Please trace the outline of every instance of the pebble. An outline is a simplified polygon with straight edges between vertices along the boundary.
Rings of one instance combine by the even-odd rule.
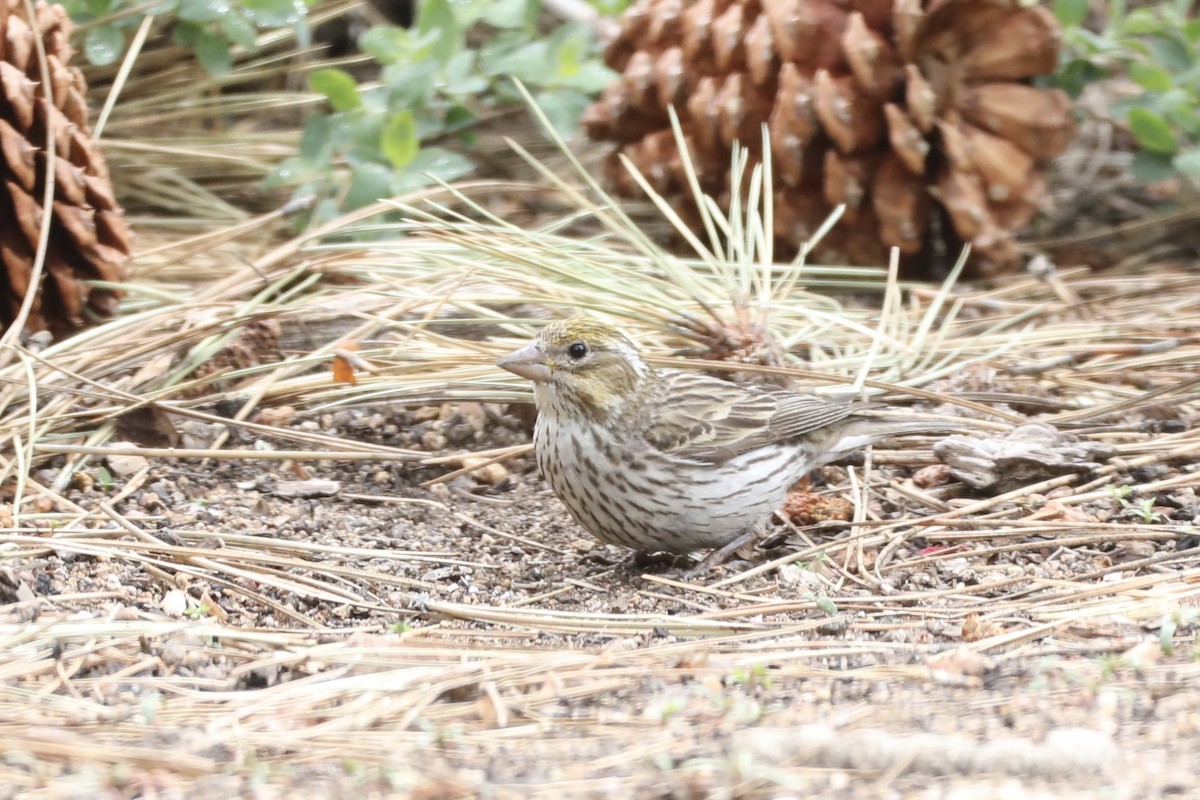
[[[312,479],[300,481],[281,481],[275,484],[274,494],[281,497],[298,498],[325,497],[336,495],[341,489],[341,481]]]
[[[476,457],[467,457],[462,459],[462,467],[470,469],[477,467],[470,474],[475,479],[494,486],[508,478],[509,472],[501,463],[497,462],[486,464],[487,459]]]
[[[111,454],[105,459],[109,470],[115,477],[129,477],[148,467],[150,461],[143,456],[135,454]]]
[[[421,444],[423,449],[432,452],[443,450],[447,444],[447,440],[445,436],[439,432],[434,430],[427,430],[421,437]]]
[[[168,616],[178,617],[183,616],[187,609],[187,598],[184,591],[177,589],[172,589],[165,594],[160,605],[161,610]]]

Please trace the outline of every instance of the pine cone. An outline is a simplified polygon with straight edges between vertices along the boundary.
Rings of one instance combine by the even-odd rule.
[[[272,317],[247,321],[232,337],[207,360],[196,367],[191,378],[200,379],[227,370],[241,370],[280,360],[279,342],[282,332],[280,322]],[[225,392],[232,388],[231,381],[220,379],[207,384],[198,384],[190,396],[198,396],[212,391]]]
[[[891,246],[899,247],[911,272],[940,255],[952,262],[963,242],[973,245],[976,274],[1013,269],[1018,261],[1014,236],[1048,200],[1042,166],[1066,147],[1075,131],[1069,101],[1060,90],[1032,88],[1030,78],[1055,71],[1060,29],[1050,11],[1015,0],[642,0],[625,12],[620,33],[607,49],[606,62],[621,73],[584,118],[590,136],[614,142],[661,194],[688,196],[687,182],[666,109],[674,105],[703,190],[728,202],[729,157],[735,139],[761,160],[761,125],[768,122],[775,184],[775,232],[781,243],[794,248],[811,236],[836,205],[845,202],[848,212],[815,254],[823,259],[863,264],[882,264]],[[620,192],[634,190],[614,154],[608,169]]]
[[[130,234],[114,194],[105,161],[91,140],[85,99],[86,85],[81,71],[68,65],[74,52],[68,43],[73,25],[63,7],[38,1],[34,20],[29,20],[23,0],[0,0],[0,154],[3,183],[0,193],[0,318],[6,327],[13,322],[30,287],[33,265],[42,219],[48,131],[53,132],[55,147],[53,216],[46,259],[26,327],[30,331],[48,329],[60,334],[83,324],[85,309],[104,316],[114,312],[119,294],[111,289],[88,289],[83,280],[123,281],[130,250]],[[41,37],[48,64],[48,78],[42,75],[34,37]],[[47,102],[45,87],[50,86],[53,103]]]

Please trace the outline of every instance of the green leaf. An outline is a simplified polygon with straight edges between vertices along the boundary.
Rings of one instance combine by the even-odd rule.
[[[325,198],[320,200],[312,210],[310,218],[312,224],[318,225],[330,222],[338,217],[341,212],[336,202],[331,198]],[[297,196],[302,196],[301,192],[297,192]]]
[[[105,65],[115,62],[120,56],[124,49],[125,41],[123,32],[116,25],[103,25],[88,30],[84,44],[84,49],[87,60],[91,63],[97,65]]]
[[[519,47],[500,57],[494,59],[493,63],[485,69],[495,75],[503,75],[517,79],[534,86],[542,85],[553,76],[548,43],[544,41],[533,41]]]
[[[1200,147],[1192,147],[1177,154],[1172,160],[1173,167],[1181,173],[1195,180],[1200,180]]]
[[[415,119],[410,111],[401,111],[393,115],[381,133],[380,147],[385,156],[394,168],[401,169],[410,163],[416,156],[420,148],[420,141],[417,134]]]
[[[1075,27],[1081,25],[1086,18],[1089,8],[1089,0],[1055,0],[1053,8],[1054,13],[1064,27]]]
[[[588,49],[587,34],[579,30],[570,30],[562,28],[558,37],[558,43],[554,50],[554,56],[557,68],[554,77],[555,84],[578,73]]]
[[[197,59],[211,75],[219,76],[228,73],[232,67],[232,58],[228,41],[218,34],[203,30],[198,34],[195,46]]]
[[[1184,26],[1183,31],[1188,40],[1195,44],[1200,43],[1200,19],[1188,21]]]
[[[391,187],[392,194],[401,194],[430,184],[433,179],[449,182],[470,173],[474,170],[474,163],[461,154],[435,147],[423,148],[403,172],[395,174]]]
[[[1123,34],[1136,36],[1156,33],[1162,30],[1163,26],[1155,14],[1146,8],[1138,8],[1126,16],[1121,27]]]
[[[1177,175],[1170,156],[1146,151],[1140,151],[1134,155],[1131,165],[1131,171],[1136,178],[1144,183],[1151,183],[1167,179]]]
[[[535,101],[556,131],[565,136],[570,136],[576,132],[580,118],[590,102],[590,97],[579,92],[567,90],[541,92],[535,95]]]
[[[1130,65],[1130,77],[1139,85],[1149,91],[1161,93],[1168,91],[1174,86],[1171,74],[1166,70],[1158,66],[1142,62],[1135,62]]]
[[[180,0],[176,12],[179,18],[191,22],[198,23],[211,22],[219,19],[228,7],[222,3],[215,3],[208,0]]]
[[[444,117],[444,126],[447,132],[455,133],[475,125],[477,121],[477,115],[464,105],[455,105],[448,110]]]
[[[246,14],[261,27],[289,27],[294,25],[297,18],[304,16],[304,9],[292,0],[240,0],[239,4]]]
[[[388,66],[383,71],[381,77],[386,87],[387,99],[386,107],[396,111],[407,109],[417,109],[425,107],[433,93],[438,71],[438,64],[430,60],[411,63],[399,63]]]
[[[379,25],[370,28],[359,37],[358,44],[359,48],[382,64],[388,65],[410,57],[413,43],[413,36],[409,30],[395,26]]]
[[[1152,37],[1146,40],[1146,47],[1156,63],[1173,72],[1180,73],[1190,69],[1194,63],[1194,58],[1188,47],[1175,37]]]
[[[559,83],[564,88],[569,88],[588,94],[597,94],[613,80],[618,75],[599,60],[590,60],[580,65],[572,75],[563,78]]]
[[[1194,101],[1179,105],[1167,111],[1168,119],[1179,128],[1186,140],[1200,140],[1200,103]]]
[[[368,162],[352,163],[350,184],[344,202],[345,206],[351,210],[365,206],[391,194],[392,171],[384,165]]]
[[[324,114],[317,113],[309,116],[305,123],[299,149],[300,157],[309,163],[316,165],[326,165],[332,160],[332,142],[331,133],[332,123],[330,117]]]
[[[310,179],[314,171],[311,165],[303,158],[294,156],[283,160],[263,181],[263,189],[269,190],[298,184]]]
[[[1171,154],[1177,150],[1177,143],[1168,123],[1161,115],[1144,108],[1132,108],[1129,113],[1129,125],[1131,131],[1141,147],[1154,153]]]
[[[494,0],[489,3],[482,16],[482,21],[496,28],[507,29],[523,28],[528,17],[528,0]]]
[[[362,103],[357,84],[350,74],[342,70],[334,68],[326,68],[314,72],[309,76],[308,81],[310,88],[326,97],[333,108],[338,111],[346,111],[360,107]]]
[[[220,22],[221,30],[229,41],[249,51],[255,50],[257,43],[257,29],[246,17],[232,9],[222,17]]]
[[[172,34],[172,38],[174,42],[185,47],[194,48],[199,40],[202,31],[202,27],[190,22],[182,21],[175,26]]]
[[[445,62],[441,68],[441,82],[446,90],[455,93],[460,93],[457,88],[458,84],[471,80],[475,75],[476,69],[477,51],[468,49],[458,52]]]
[[[1056,80],[1058,86],[1069,93],[1073,97],[1078,97],[1087,85],[1106,76],[1107,72],[1088,59],[1076,59],[1069,62],[1059,70]]]
[[[445,62],[458,49],[461,36],[450,0],[422,0],[419,6],[417,25],[418,34],[436,34],[436,39],[430,50],[431,56],[439,62]]]
[[[624,11],[630,4],[630,0],[589,0],[589,4],[596,8],[603,16],[615,17]]]

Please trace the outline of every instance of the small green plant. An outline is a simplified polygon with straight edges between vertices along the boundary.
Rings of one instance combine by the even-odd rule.
[[[1162,515],[1154,511],[1155,498],[1149,497],[1140,499],[1136,506],[1136,512],[1141,515],[1142,521],[1146,524],[1155,524],[1163,521]]]
[[[739,686],[746,690],[752,690],[759,687],[770,690],[771,684],[771,678],[767,666],[763,664],[755,664],[748,667],[738,667],[733,669],[728,678],[728,682]]]
[[[111,473],[106,467],[100,466],[96,468],[95,483],[99,486],[101,490],[107,492],[112,490],[115,486],[115,482]]]
[[[1100,681],[1105,682],[1113,680],[1118,672],[1123,666],[1121,654],[1109,653],[1100,656],[1098,660],[1100,671]]]
[[[834,601],[822,593],[818,594],[809,593],[805,595],[805,599],[813,601],[820,610],[829,617],[836,616],[839,612],[838,607]]]
[[[1128,485],[1112,486],[1107,487],[1108,492],[1112,495],[1114,503],[1118,505],[1124,511],[1138,514],[1145,524],[1156,524],[1163,521],[1163,516],[1154,510],[1155,502],[1155,497],[1148,497],[1142,498],[1135,504],[1128,499],[1133,492],[1133,487]]]
[[[532,0],[423,0],[413,29],[379,25],[361,36],[359,46],[381,66],[378,82],[360,83],[349,72],[324,68],[310,75],[310,88],[326,97],[330,111],[311,115],[307,122],[298,155],[285,160],[268,181],[268,187],[292,186],[297,196],[315,196],[314,220],[332,219],[340,210],[359,208],[381,198],[402,194],[437,180],[453,180],[474,167],[466,156],[440,145],[456,140],[469,147],[474,143],[474,128],[479,118],[494,109],[520,101],[511,79],[521,80],[530,90],[537,104],[558,130],[572,130],[589,102],[613,75],[599,59],[590,32],[582,26],[564,25],[544,36],[535,27],[541,4]]]
[[[1119,486],[1108,486],[1107,490],[1112,496],[1114,501],[1124,507],[1128,506],[1127,499],[1133,492],[1132,486],[1128,485],[1121,485]]]
[[[194,620],[207,616],[211,610],[211,607],[207,604],[201,604],[196,606],[189,608],[184,611],[185,615]]]
[[[198,60],[210,74],[220,75],[229,71],[233,62],[232,50],[235,46],[251,52],[255,49],[260,31],[292,27],[303,45],[308,43],[307,10],[317,0],[228,0],[221,2],[206,0],[161,0],[153,4],[138,0],[61,0],[73,21],[86,27],[82,49],[89,62],[99,65],[115,62],[125,50],[129,32],[139,26],[147,12],[173,20],[172,35],[176,43],[194,50]]]
[[[1083,27],[1089,12],[1089,0],[1055,0],[1054,10],[1064,27],[1064,61],[1057,76],[1060,86],[1077,96],[1089,82],[1105,77],[1128,76],[1143,91],[1113,103],[1110,109],[1115,118],[1125,123],[1140,147],[1133,164],[1134,174],[1144,181],[1160,180],[1178,173],[1200,181],[1200,19],[1195,19],[1194,0],[1169,0],[1127,12],[1125,0],[1109,0],[1106,27],[1097,33]]]

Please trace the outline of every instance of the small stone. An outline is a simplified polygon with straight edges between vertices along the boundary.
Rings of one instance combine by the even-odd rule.
[[[414,423],[429,422],[440,418],[441,412],[440,408],[436,406],[426,406],[417,409],[413,412],[412,417]]]
[[[176,589],[172,589],[165,594],[160,605],[161,610],[168,616],[177,617],[183,616],[187,609],[187,596],[182,590]]]
[[[936,464],[923,467],[914,473],[912,479],[914,485],[920,488],[931,488],[943,486],[953,481],[950,466],[942,464]]]
[[[477,480],[494,486],[508,478],[509,472],[501,463],[497,462],[487,464],[485,459],[477,457],[467,457],[462,460],[463,467],[474,470],[469,474]]]
[[[260,424],[275,427],[285,427],[291,424],[297,413],[296,408],[288,405],[278,407],[262,408],[254,417],[254,421]]]
[[[145,457],[134,452],[124,454],[111,454],[106,457],[106,462],[109,470],[115,477],[129,477],[148,467],[150,461]],[[127,443],[117,443],[114,447],[125,445],[133,451],[136,447]]]
[[[159,656],[163,663],[169,666],[175,666],[183,663],[188,655],[188,649],[178,643],[169,643],[160,650]]]
[[[434,452],[442,450],[446,447],[447,443],[446,437],[438,431],[430,430],[424,433],[421,437],[421,447],[427,451]]]
[[[340,492],[341,486],[341,481],[313,479],[301,481],[280,481],[275,485],[274,494],[281,497],[298,498],[325,497],[333,496]]]

